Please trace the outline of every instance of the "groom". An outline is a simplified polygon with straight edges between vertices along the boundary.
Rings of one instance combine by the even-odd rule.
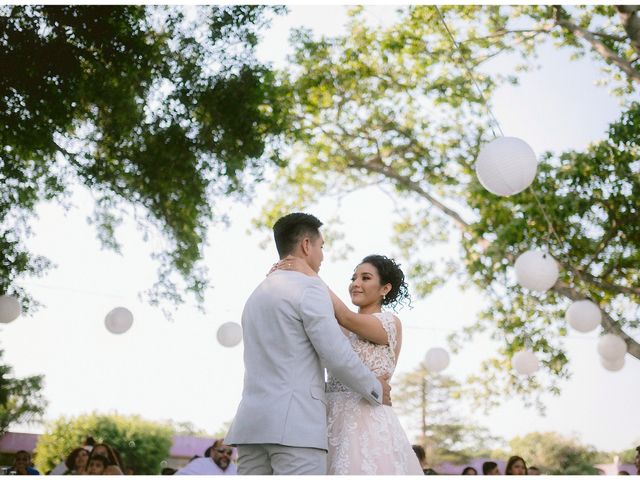
[[[238,475],[278,474],[291,475],[326,475],[327,449],[326,404],[324,388],[324,367],[372,404],[390,404],[389,394],[390,388],[385,378],[378,378],[362,363],[341,331],[335,318],[328,290],[319,277],[310,277],[295,271],[275,270],[259,285],[246,302],[242,317],[245,373],[242,400],[224,443],[238,446]],[[322,224],[315,216],[302,213],[292,213],[279,219],[273,227],[276,246],[281,259],[290,254],[301,258],[318,273],[323,258],[323,239],[319,229]]]

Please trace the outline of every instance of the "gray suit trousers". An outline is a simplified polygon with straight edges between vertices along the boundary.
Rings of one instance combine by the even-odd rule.
[[[278,444],[238,444],[238,475],[326,475],[327,469],[327,454],[326,450],[314,448],[283,446]]]

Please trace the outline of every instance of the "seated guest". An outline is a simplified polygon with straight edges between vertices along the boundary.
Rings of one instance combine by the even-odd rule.
[[[474,467],[468,466],[464,468],[461,474],[462,475],[476,475],[478,474],[477,470]]]
[[[65,464],[68,470],[63,474],[68,475],[82,475],[86,474],[87,467],[89,459],[89,451],[84,447],[77,447],[66,457]]]
[[[528,469],[528,475],[540,475],[541,473],[538,467],[534,466],[530,466]]]
[[[98,454],[96,455],[92,455],[89,461],[87,469],[87,475],[102,475],[106,470],[108,466],[108,459],[102,455]]]
[[[492,461],[488,461],[483,463],[482,467],[483,475],[500,475],[500,472],[497,463]]]
[[[9,475],[40,475],[39,471],[31,466],[31,454],[25,450],[21,450],[15,453],[15,457],[14,464],[10,470],[6,473]]]
[[[237,466],[230,461],[233,454],[233,447],[224,444],[222,439],[217,439],[209,449],[205,452],[210,454],[202,458],[197,458],[193,460],[184,467],[178,470],[174,475],[235,475],[237,472]]]
[[[55,467],[51,471],[47,472],[47,475],[66,475],[73,474],[73,466],[69,466],[68,459],[69,461],[69,455],[65,461],[61,462]],[[84,444],[81,447],[85,449],[89,453],[90,453],[96,441],[90,436],[86,437]],[[88,457],[84,467],[86,470],[86,466],[88,463]],[[75,464],[71,461],[71,465]],[[82,458],[80,461],[83,462]],[[72,454],[75,450],[71,452]]]
[[[421,445],[413,444],[412,448],[417,457],[422,468],[424,473],[426,466],[426,454],[424,449]]]
[[[505,475],[527,475],[528,472],[525,460],[519,456],[513,456],[509,458],[509,459],[505,468]]]
[[[104,472],[105,475],[123,475],[123,467],[118,452],[109,445],[105,443],[95,444],[91,453],[90,460],[97,455],[105,457],[107,460],[107,466]]]

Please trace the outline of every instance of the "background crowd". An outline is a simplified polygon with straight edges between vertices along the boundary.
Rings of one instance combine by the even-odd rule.
[[[64,460],[51,470],[44,474],[49,475],[132,475],[137,474],[133,469],[126,467],[118,450],[106,443],[96,443],[93,437],[87,437],[86,441],[69,452]],[[217,439],[203,452],[203,456],[197,455],[193,456],[185,466],[179,469],[160,466],[159,473],[165,475],[236,475],[235,449],[223,443],[222,439]],[[33,457],[31,452],[22,450],[16,452],[13,466],[3,473],[10,475],[38,475],[42,474],[32,464]]]
[[[528,466],[526,461],[523,457],[516,455],[512,455],[507,461],[503,472],[501,472],[498,463],[494,461],[486,461],[482,464],[481,475],[540,475],[545,473],[535,466]],[[425,450],[421,445],[413,445],[413,449],[421,464],[425,475],[438,475],[437,471],[428,466]],[[465,466],[460,473],[462,475],[478,475],[481,473],[472,466]],[[637,475],[640,475],[640,445],[636,446],[635,466]],[[629,475],[632,473],[625,470],[620,470],[618,475]]]
[[[86,441],[69,452],[66,459],[46,474],[51,475],[132,475],[136,472],[124,464],[118,451],[107,443],[96,443],[92,437],[87,437]],[[235,475],[237,471],[236,465],[237,455],[234,448],[224,444],[222,439],[216,439],[202,454],[193,456],[185,466],[178,469],[161,466],[158,473],[165,475]],[[547,473],[535,466],[528,466],[525,458],[514,454],[507,461],[503,472],[500,467],[497,461],[484,461],[480,472],[472,466],[464,466],[458,474],[465,475],[543,475]],[[16,452],[13,466],[3,473],[11,475],[38,475],[42,474],[33,465],[31,452],[23,450]],[[437,471],[429,465],[424,448],[418,444],[412,446],[421,464],[425,475],[439,475]],[[636,472],[620,470],[618,475],[640,475],[640,444],[636,448],[635,464]]]

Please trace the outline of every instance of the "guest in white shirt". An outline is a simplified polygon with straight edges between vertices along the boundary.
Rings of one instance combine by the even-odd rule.
[[[208,449],[209,455],[201,458],[196,458],[184,467],[176,472],[175,475],[236,475],[237,471],[237,465],[231,461],[234,451],[232,447],[223,443],[222,439],[219,439],[214,442],[213,446]]]

